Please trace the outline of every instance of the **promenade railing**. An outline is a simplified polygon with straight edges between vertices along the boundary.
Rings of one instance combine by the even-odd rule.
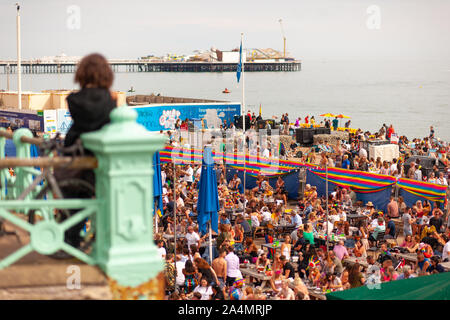
[[[140,298],[163,299],[163,263],[153,242],[152,208],[153,204],[153,169],[152,164],[154,152],[162,148],[165,141],[163,136],[149,132],[142,126],[136,122],[137,112],[124,106],[111,112],[111,122],[98,131],[82,134],[81,139],[84,147],[92,151],[96,157],[45,157],[31,158],[30,144],[40,144],[44,140],[33,138],[29,129],[18,129],[12,134],[5,131],[0,131],[0,171],[1,185],[0,218],[21,228],[30,234],[30,242],[0,261],[0,269],[9,266],[30,252],[35,251],[44,255],[51,255],[61,250],[88,264],[96,265],[106,273],[114,290],[114,298]],[[95,199],[66,199],[49,195],[46,199],[35,199],[44,186],[36,178],[42,176],[43,170],[60,167],[75,169],[93,169],[95,173]],[[72,246],[65,242],[65,231],[87,219],[91,220],[91,235],[94,239],[91,250],[86,252]],[[16,148],[16,158],[5,158],[5,147],[7,138],[12,138]],[[58,222],[54,213],[58,210],[79,211]],[[31,224],[27,215],[40,209],[41,218]],[[10,172],[11,166],[15,168],[13,177]]]

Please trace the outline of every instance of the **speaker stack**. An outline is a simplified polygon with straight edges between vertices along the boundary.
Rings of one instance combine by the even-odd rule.
[[[315,129],[313,128],[300,128],[296,129],[296,142],[302,145],[312,145],[313,143],[313,137],[315,133]]]
[[[235,127],[239,129],[243,129],[242,118],[242,116],[234,116],[234,123]],[[248,116],[245,116],[246,120],[245,127],[246,125],[246,130],[250,129],[250,120]]]

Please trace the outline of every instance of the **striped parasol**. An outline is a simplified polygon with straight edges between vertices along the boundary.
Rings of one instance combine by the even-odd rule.
[[[322,114],[319,116],[324,117],[333,117],[337,116],[331,113],[324,113],[326,114]]]

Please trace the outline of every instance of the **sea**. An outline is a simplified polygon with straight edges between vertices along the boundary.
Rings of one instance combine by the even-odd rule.
[[[294,122],[297,117],[314,116],[318,123],[324,119],[318,115],[326,113],[341,114],[351,117],[351,128],[359,128],[373,132],[380,129],[383,124],[392,125],[399,135],[406,135],[409,139],[428,137],[431,125],[435,130],[435,136],[445,141],[450,141],[450,60],[363,60],[303,59],[301,71],[295,72],[246,72],[238,85],[235,72],[219,73],[115,73],[114,89],[127,92],[132,86],[137,94],[159,94],[167,96],[210,99],[234,102],[243,102],[243,84],[245,108],[258,114],[261,105],[263,118],[281,117],[282,113],[288,113],[290,121]],[[74,74],[23,74],[22,79],[22,91],[38,91],[46,89],[74,89],[78,86],[73,82]],[[0,89],[6,89],[6,75],[1,74],[0,79]],[[15,90],[16,78],[11,74],[11,90]],[[226,87],[232,92],[228,94],[221,93]],[[341,125],[348,119],[342,119]]]

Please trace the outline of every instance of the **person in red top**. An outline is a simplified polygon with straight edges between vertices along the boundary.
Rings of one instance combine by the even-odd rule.
[[[190,120],[186,119],[187,120],[183,121],[180,127],[181,130],[188,130],[188,121]]]
[[[252,121],[252,115],[250,110],[248,110],[247,116],[249,117],[249,121]]]
[[[390,139],[392,134],[394,133],[393,125],[391,124],[388,129],[387,135],[388,139]]]
[[[309,120],[309,116],[307,115],[305,118],[305,123],[308,124]]]

